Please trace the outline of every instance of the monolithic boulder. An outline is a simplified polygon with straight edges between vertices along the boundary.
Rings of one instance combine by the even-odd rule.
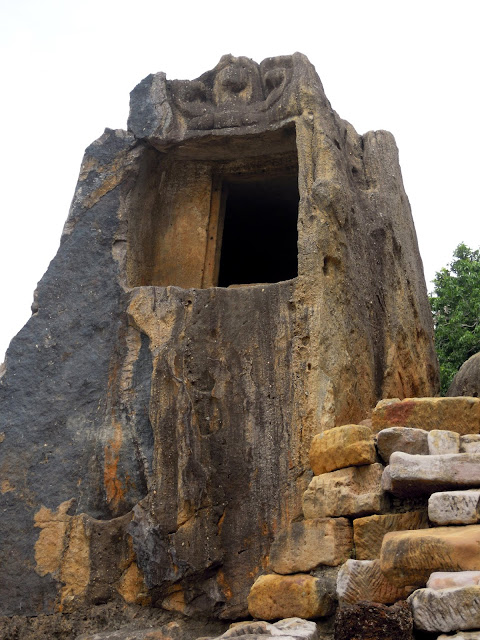
[[[447,396],[461,396],[480,397],[480,352],[470,357],[460,368],[447,391]]]
[[[456,453],[460,453],[460,435],[453,431],[436,429],[428,432],[428,454],[433,455],[439,455]]]
[[[255,618],[269,620],[292,617],[311,618],[323,617],[331,614],[334,608],[335,594],[322,579],[305,574],[282,576],[272,574],[259,577],[253,585],[248,596],[248,611]]]
[[[344,606],[337,609],[335,620],[335,640],[383,640],[413,640],[413,620],[409,605],[405,602],[399,602],[391,606],[369,602],[363,602],[357,604]]]
[[[353,604],[364,601],[386,604],[392,604],[400,600],[404,600],[416,587],[398,587],[387,580],[381,570],[379,560],[347,560],[339,570],[337,581],[337,595],[340,605]]]
[[[470,586],[437,590],[429,589],[417,589],[408,599],[412,609],[415,627],[421,630],[433,632],[478,629],[480,625],[480,586]]]
[[[355,557],[359,560],[372,560],[380,557],[381,548],[384,535],[393,531],[397,531],[428,528],[427,510],[417,510],[411,512],[380,515],[373,515],[355,519],[353,522],[353,528],[355,551]]]
[[[460,524],[474,524],[480,521],[480,490],[470,490],[466,491],[456,491],[435,493],[430,496],[428,503],[428,516],[431,521],[437,525]]]
[[[395,426],[419,428],[429,431],[434,429],[455,431],[459,434],[480,433],[480,399],[469,397],[418,397],[394,401],[388,400],[379,402],[373,412],[372,417],[372,428],[376,431]]]
[[[393,452],[399,451],[411,454],[421,454],[425,455],[429,454],[428,443],[428,432],[422,429],[403,427],[389,427],[380,431],[377,435],[377,445],[379,454],[386,464],[388,464],[390,457]]]
[[[437,590],[458,587],[473,586],[480,585],[480,571],[456,571],[454,572],[435,572],[431,574],[429,579],[426,584],[426,588]]]
[[[380,557],[381,570],[389,580],[399,586],[415,585],[424,587],[431,573],[441,571],[480,571],[480,555],[478,551],[480,544],[480,525],[455,526],[387,533],[384,537]]]
[[[336,566],[344,562],[350,557],[353,549],[353,539],[351,523],[345,518],[323,518],[321,519],[305,520],[292,523],[282,530],[276,537],[270,551],[270,566],[273,571],[280,574],[288,574],[309,571],[320,565]]]
[[[409,496],[428,495],[434,492],[452,489],[459,489],[480,486],[480,454],[453,454],[421,456],[395,452],[390,458],[390,464],[386,467],[382,480],[382,485],[385,491],[391,492],[397,496]]]
[[[312,441],[309,456],[310,465],[315,475],[318,475],[347,467],[374,463],[376,459],[376,453],[373,432],[368,426],[360,425],[344,425],[324,432],[315,436]]]
[[[108,130],[87,149],[57,255],[37,288],[31,319],[10,345],[0,377],[1,546],[0,614],[38,615],[71,606],[89,607],[102,598],[123,598],[113,584],[98,595],[96,584],[109,584],[109,565],[115,566],[115,583],[122,578],[117,548],[129,549],[134,566],[123,583],[144,585],[146,601],[193,616],[197,613],[231,619],[247,615],[246,598],[253,581],[265,568],[274,533],[301,514],[301,498],[310,477],[308,453],[313,436],[336,425],[361,422],[379,398],[435,394],[439,383],[432,320],[408,199],[404,191],[394,138],[384,130],[360,135],[332,110],[313,66],[300,54],[255,61],[225,55],[215,67],[194,80],[167,80],[164,73],[150,74],[132,91],[128,132]],[[34,518],[46,510],[57,515],[68,502],[68,517],[105,522],[126,517],[114,545],[101,547],[78,523],[74,544],[81,549],[82,581],[72,602],[64,585],[57,543],[49,560],[35,552],[40,533]],[[54,530],[62,538],[63,523]]]
[[[388,507],[388,499],[381,487],[383,467],[380,463],[356,467],[350,467],[313,477],[303,497],[303,511],[306,519],[317,518],[347,516],[357,517],[374,513],[380,513]]]

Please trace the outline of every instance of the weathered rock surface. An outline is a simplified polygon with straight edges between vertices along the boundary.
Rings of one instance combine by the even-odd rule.
[[[382,464],[377,463],[358,467],[351,467],[316,476],[311,481],[308,488],[303,497],[303,511],[306,519],[315,518],[349,516],[356,517],[369,514],[381,512],[387,508],[388,500],[381,487],[383,468]]]
[[[301,514],[301,497],[309,479],[308,451],[313,435],[337,425],[361,421],[380,397],[435,394],[438,381],[430,312],[420,258],[393,137],[382,131],[360,136],[332,111],[314,68],[301,54],[267,59],[259,65],[246,58],[224,57],[214,69],[191,81],[167,81],[164,74],[149,75],[132,93],[129,132],[108,130],[87,149],[58,253],[38,286],[31,319],[10,345],[0,379],[1,486],[0,613],[30,615],[89,606],[109,598],[148,602],[190,615],[213,615],[232,619],[246,615],[246,596],[255,577],[263,571],[274,533]],[[258,191],[268,194],[257,207],[251,230],[223,234],[221,221],[259,202]],[[282,234],[270,216],[283,201],[290,203],[290,232]]]
[[[438,636],[437,640],[480,640],[480,631],[466,631],[451,635],[447,635],[441,634],[443,635]]]
[[[410,512],[394,514],[374,515],[358,518],[353,521],[353,529],[355,552],[355,556],[357,560],[372,560],[380,557],[380,553],[384,534],[394,531],[428,528],[427,510],[419,510]]]
[[[460,438],[459,434],[453,431],[435,429],[429,432],[428,433],[428,453],[431,455],[438,455],[458,453],[460,452]]]
[[[364,602],[353,605],[347,605],[337,610],[335,620],[335,640],[413,640],[413,622],[410,608],[406,602],[399,602],[389,607],[385,605],[368,602]]]
[[[416,587],[398,587],[387,580],[381,570],[379,560],[347,560],[339,570],[337,582],[337,594],[340,605],[347,604],[354,604],[364,601],[386,604],[392,604],[400,600],[404,600]]]
[[[315,475],[319,475],[328,472],[352,466],[371,464],[376,461],[376,453],[373,432],[369,427],[362,425],[344,425],[324,432],[315,436],[312,441],[309,457],[310,465]]]
[[[471,434],[465,435],[460,437],[460,452],[465,453],[480,453],[480,434]]]
[[[321,519],[305,520],[292,523],[278,534],[275,539],[270,551],[270,566],[273,571],[280,574],[296,573],[309,571],[320,565],[336,566],[344,562],[350,557],[353,549],[353,535],[351,523],[345,518],[323,518]]]
[[[185,630],[177,623],[173,623],[157,628],[136,629],[128,628],[124,628],[112,631],[107,631],[90,634],[84,634],[76,638],[76,640],[183,640],[185,637]]]
[[[378,403],[372,414],[372,426],[375,432],[387,428],[396,426],[418,428],[429,431],[434,429],[455,431],[461,435],[480,432],[480,400],[472,397],[448,397],[444,398],[430,397],[416,397],[403,400],[383,400]]]
[[[426,495],[436,492],[480,486],[480,454],[453,454],[421,456],[395,452],[390,458],[390,464],[386,467],[382,480],[382,488],[398,496],[409,496]]]
[[[165,640],[169,638],[176,640],[195,640],[201,636],[219,636],[229,627],[225,621],[185,618],[160,609],[136,605],[126,605],[122,600],[105,604],[97,603],[94,607],[80,608],[70,613],[64,611],[51,614],[41,614],[34,616],[0,616],[0,639],[5,640],[70,640],[85,636],[90,637],[96,634],[118,631],[127,631],[131,634],[136,633],[140,634],[146,630],[163,630]]]
[[[428,503],[428,516],[431,521],[437,525],[460,524],[474,524],[480,521],[480,490],[470,490],[466,491],[456,491],[435,493],[430,496]]]
[[[247,640],[260,640],[266,637],[280,637],[286,640],[293,639],[314,640],[318,640],[317,623],[296,617],[281,620],[273,624],[263,621],[250,621],[235,623],[223,634],[212,640],[216,640],[240,637]]]
[[[433,632],[442,632],[476,629],[480,628],[480,586],[471,586],[439,590],[427,589],[420,589],[414,592],[408,599],[412,609],[415,627],[422,630]]]
[[[461,396],[480,397],[480,352],[470,357],[460,368],[453,380],[447,392],[447,396]]]
[[[431,573],[441,571],[475,571],[480,570],[480,555],[478,551],[480,544],[480,525],[468,525],[453,527],[445,527],[389,533],[384,537],[380,556],[381,570],[390,581],[399,586],[415,585],[424,587]]]
[[[248,611],[255,618],[267,620],[271,620],[292,617],[299,617],[307,619],[328,616],[334,611],[335,592],[330,590],[330,585],[321,579],[307,574],[299,574],[284,576],[271,574],[259,577],[253,585],[248,597]]]
[[[379,454],[386,464],[388,464],[391,454],[396,451],[406,452],[404,453],[425,455],[429,454],[428,441],[428,432],[418,428],[398,427],[389,427],[378,432],[377,437],[377,445]]]
[[[458,571],[454,572],[435,572],[431,574],[429,579],[426,584],[427,588],[436,590],[441,589],[480,585],[480,571]]]

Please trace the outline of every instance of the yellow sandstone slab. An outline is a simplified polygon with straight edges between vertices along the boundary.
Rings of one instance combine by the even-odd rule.
[[[393,400],[383,400],[378,403],[372,414],[372,425],[374,432],[391,427],[408,427],[419,428],[427,431],[436,430],[450,430],[462,435],[480,433],[480,399],[471,397],[453,397],[437,398],[428,397],[424,398],[409,398],[401,401],[397,399]]]
[[[373,434],[372,430],[367,426],[350,424],[333,428],[317,435],[313,438],[310,450],[310,465],[315,475],[319,475],[328,472],[348,467],[374,463],[376,459],[376,453]]]
[[[420,587],[424,586],[432,573],[442,571],[473,571],[480,570],[480,525],[465,525],[467,526],[444,527],[388,533],[384,536],[380,557],[380,566],[387,579],[399,586],[415,585]]]
[[[355,556],[357,560],[372,560],[380,557],[380,554],[383,538],[386,534],[394,531],[398,531],[428,528],[428,519],[426,509],[409,512],[396,514],[374,515],[358,518],[353,521],[353,527],[355,551]]]
[[[259,577],[252,587],[248,599],[248,610],[253,617],[262,620],[270,620],[296,617],[308,619],[326,616],[333,612],[334,604],[334,595],[326,589],[321,579],[305,574],[299,574],[284,576],[271,574]]]

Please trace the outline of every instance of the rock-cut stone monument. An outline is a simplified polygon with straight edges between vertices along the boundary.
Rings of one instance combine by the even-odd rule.
[[[438,384],[431,316],[413,222],[392,135],[382,130],[361,136],[332,110],[313,66],[298,53],[257,62],[225,55],[215,68],[192,81],[168,80],[163,72],[148,76],[132,92],[128,130],[108,130],[87,148],[58,253],[36,289],[32,318],[10,344],[0,379],[0,457],[1,483],[0,606],[2,615],[84,611],[110,601],[230,620],[246,617],[249,589],[266,567],[273,536],[302,514],[302,496],[312,478],[308,455],[313,436],[333,427],[363,421],[379,399],[435,395]]]

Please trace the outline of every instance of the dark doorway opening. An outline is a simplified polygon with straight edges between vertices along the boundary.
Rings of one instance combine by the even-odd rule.
[[[227,287],[234,284],[272,283],[290,279],[298,275],[297,242],[297,226],[299,195],[297,174],[278,176],[230,179],[225,181],[223,187],[225,191],[225,208],[218,283],[219,287]]]

